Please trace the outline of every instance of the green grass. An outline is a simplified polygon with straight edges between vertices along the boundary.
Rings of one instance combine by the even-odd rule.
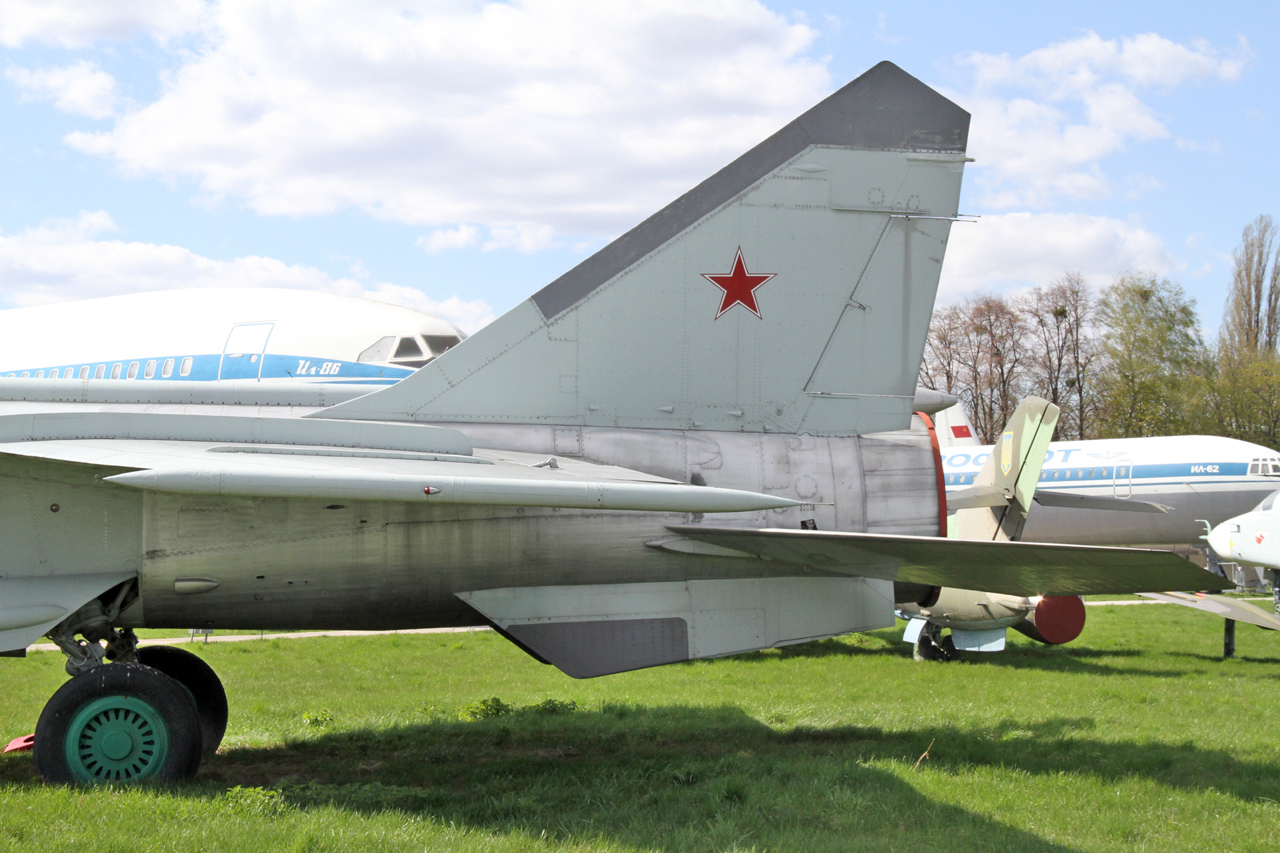
[[[1280,636],[1240,625],[1237,660],[1221,661],[1221,621],[1173,606],[1091,607],[1085,636],[1065,648],[1044,648],[1011,633],[1011,650],[960,664],[914,663],[892,630],[789,649],[577,682],[533,661],[492,633],[272,641],[192,646],[223,675],[233,710],[227,741],[194,782],[170,788],[76,790],[44,787],[35,780],[28,754],[0,758],[0,850],[725,850],[866,851],[1275,850],[1280,841]],[[61,655],[41,652],[23,660],[0,659],[0,738],[30,733],[43,701],[63,680]]]

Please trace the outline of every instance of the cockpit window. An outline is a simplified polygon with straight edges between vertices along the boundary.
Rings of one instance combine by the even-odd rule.
[[[357,362],[385,362],[390,358],[391,352],[396,342],[395,336],[387,336],[380,339],[375,343],[360,353],[357,358]]]
[[[1280,492],[1273,492],[1265,498],[1255,510],[1257,512],[1267,512],[1272,509]]]
[[[454,335],[423,335],[423,339],[433,354],[438,356],[460,343],[460,339]]]
[[[411,337],[402,337],[396,350],[393,358],[397,359],[406,358],[422,358],[423,352],[415,339]]]

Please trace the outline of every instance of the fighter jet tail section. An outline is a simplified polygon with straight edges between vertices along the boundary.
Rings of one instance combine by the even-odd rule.
[[[310,415],[319,418],[792,432],[839,436],[902,429],[909,425],[918,369],[950,228],[956,216],[969,120],[968,113],[889,62],[880,63],[712,176],[486,327],[397,385]]]
[[[956,538],[1007,541],[1019,538],[1034,499],[1042,468],[1060,410],[1057,406],[1037,397],[1028,397],[1018,406],[971,488],[948,494],[948,503],[959,508],[950,522],[949,535]]]

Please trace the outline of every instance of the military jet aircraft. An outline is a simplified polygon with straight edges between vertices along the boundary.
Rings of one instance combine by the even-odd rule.
[[[50,698],[35,727],[34,763],[48,781],[87,782],[188,778],[220,740],[228,718],[224,692],[209,667],[177,649],[138,648],[134,630],[143,627],[394,629],[489,624],[530,654],[577,678],[730,654],[893,625],[895,601],[920,599],[943,584],[1022,596],[1212,587],[1216,578],[1166,553],[945,538],[944,483],[939,452],[913,410],[915,381],[963,171],[969,114],[889,62],[879,64],[491,324],[397,384],[335,405],[225,406],[140,401],[133,391],[84,403],[82,381],[59,376],[43,398],[0,402],[0,650],[18,654],[43,634],[66,652],[70,679]],[[1002,477],[1016,471],[1016,501],[1039,474],[1036,432],[1025,418],[1001,449]]]

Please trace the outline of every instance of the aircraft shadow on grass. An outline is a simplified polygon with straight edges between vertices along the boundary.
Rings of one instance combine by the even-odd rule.
[[[547,714],[526,710],[470,723],[441,718],[386,730],[336,733],[274,747],[231,749],[208,761],[189,794],[209,797],[232,785],[278,787],[286,807],[330,806],[369,814],[394,810],[489,831],[508,831],[581,842],[603,837],[650,850],[753,845],[777,849],[814,849],[818,838],[855,837],[872,850],[880,838],[886,847],[946,834],[954,849],[1013,849],[1038,852],[1070,849],[960,807],[930,798],[880,762],[894,761],[909,769],[927,748],[926,767],[960,777],[981,767],[1012,769],[1036,776],[1076,775],[1114,781],[1139,777],[1185,791],[1216,791],[1247,801],[1280,800],[1280,763],[1253,762],[1190,743],[1158,743],[1092,738],[1093,718],[1061,718],[1035,722],[1007,721],[984,727],[928,726],[899,732],[851,726],[777,731],[735,708],[605,706],[602,710]]]
[[[1097,649],[1074,645],[1049,648],[1038,646],[1012,646],[1000,653],[966,653],[964,661],[971,664],[999,666],[1018,669],[1031,669],[1109,675],[1138,675],[1159,678],[1176,678],[1188,675],[1191,671],[1134,668],[1091,662],[1092,659],[1135,658],[1144,654],[1140,649]],[[892,635],[871,635],[881,643],[874,645],[859,645],[840,639],[819,640],[772,650],[697,661],[688,665],[714,666],[726,661],[762,663],[779,658],[812,658],[835,657],[863,658],[886,657],[908,658],[912,656],[912,645],[900,641],[900,631]],[[921,666],[945,666],[950,664],[921,662]]]

